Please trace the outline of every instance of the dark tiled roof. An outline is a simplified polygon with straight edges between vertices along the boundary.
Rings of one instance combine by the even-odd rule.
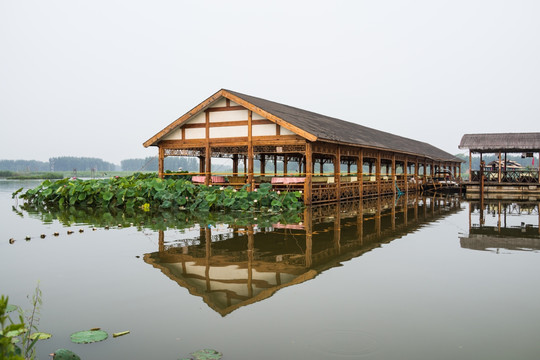
[[[359,145],[391,150],[424,156],[436,160],[462,162],[462,160],[438,148],[427,143],[414,140],[389,133],[377,130],[354,123],[323,115],[286,105],[228,90],[224,90],[234,95],[273,115],[278,117],[295,126],[311,134],[315,135],[318,139],[350,144]]]
[[[462,138],[459,147],[461,149],[469,149],[475,151],[503,151],[512,152],[535,151],[540,151],[540,133],[491,133],[489,134],[465,134]]]

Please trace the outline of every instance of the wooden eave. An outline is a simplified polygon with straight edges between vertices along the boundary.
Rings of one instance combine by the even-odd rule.
[[[217,92],[174,121],[147,141],[143,143],[143,147],[156,146],[160,140],[160,139],[179,126],[188,121],[194,116],[205,110],[213,103],[223,97],[232,101],[285,128],[293,132],[310,141],[316,141],[317,137],[262,109],[232,94],[226,90],[222,89]]]

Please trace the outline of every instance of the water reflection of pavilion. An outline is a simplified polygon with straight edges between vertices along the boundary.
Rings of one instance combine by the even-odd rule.
[[[308,208],[304,211],[302,224],[276,224],[268,229],[251,225],[241,228],[235,228],[225,225],[212,228],[200,227],[198,239],[181,239],[165,242],[164,231],[159,231],[159,251],[145,255],[144,260],[158,269],[181,286],[187,288],[192,295],[200,296],[213,309],[224,316],[241,307],[270,297],[279,289],[312,279],[320,273],[413,231],[426,224],[460,210],[460,200],[454,197],[404,197],[396,200],[392,197],[337,204],[330,204]]]
[[[469,202],[469,236],[460,238],[461,247],[476,250],[504,249],[511,250],[523,250],[527,251],[536,250],[540,250],[540,214],[539,210],[540,204],[540,199],[532,198],[530,200],[516,199],[485,200],[476,202]]]

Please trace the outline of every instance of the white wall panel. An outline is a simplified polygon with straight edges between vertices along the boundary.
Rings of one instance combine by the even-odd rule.
[[[281,126],[280,127],[280,135],[294,135],[295,133]]]
[[[224,127],[218,127],[210,128],[210,138],[219,138],[240,137],[244,137],[248,136],[248,126],[226,126]]]
[[[265,124],[263,125],[253,125],[252,130],[252,135],[255,136],[275,136],[276,134],[276,125],[274,124]]]
[[[204,139],[206,136],[206,129],[204,128],[186,128],[185,133],[186,139]]]
[[[204,112],[201,112],[187,122],[188,124],[201,123],[205,123],[206,121],[206,116]]]
[[[216,122],[237,121],[247,121],[248,119],[248,114],[247,110],[235,110],[233,111],[221,111],[211,112],[210,115],[210,122]]]

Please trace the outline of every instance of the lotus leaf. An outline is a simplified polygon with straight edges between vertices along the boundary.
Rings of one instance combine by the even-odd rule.
[[[204,349],[195,352],[191,354],[194,358],[196,360],[217,360],[221,359],[223,355],[219,352],[215,350],[209,349]]]
[[[33,333],[28,337],[32,340],[36,339],[40,340],[44,340],[48,339],[52,337],[52,334],[48,333],[40,332],[35,332],[37,333]]]
[[[28,331],[26,328],[22,328],[21,326],[21,328],[14,330],[9,331],[4,335],[7,337],[15,337],[20,335]]]
[[[66,349],[57,349],[54,354],[53,359],[58,360],[80,360],[80,357],[71,351]]]
[[[8,304],[6,308],[6,313],[8,313],[14,311],[18,308],[17,306],[12,304]]]
[[[102,196],[103,200],[107,201],[107,202],[111,200],[114,195],[115,194],[109,191],[108,191],[102,194]]]
[[[70,338],[72,342],[77,343],[90,343],[102,341],[108,338],[108,333],[102,330],[88,330],[86,331],[81,331],[71,334]]]

